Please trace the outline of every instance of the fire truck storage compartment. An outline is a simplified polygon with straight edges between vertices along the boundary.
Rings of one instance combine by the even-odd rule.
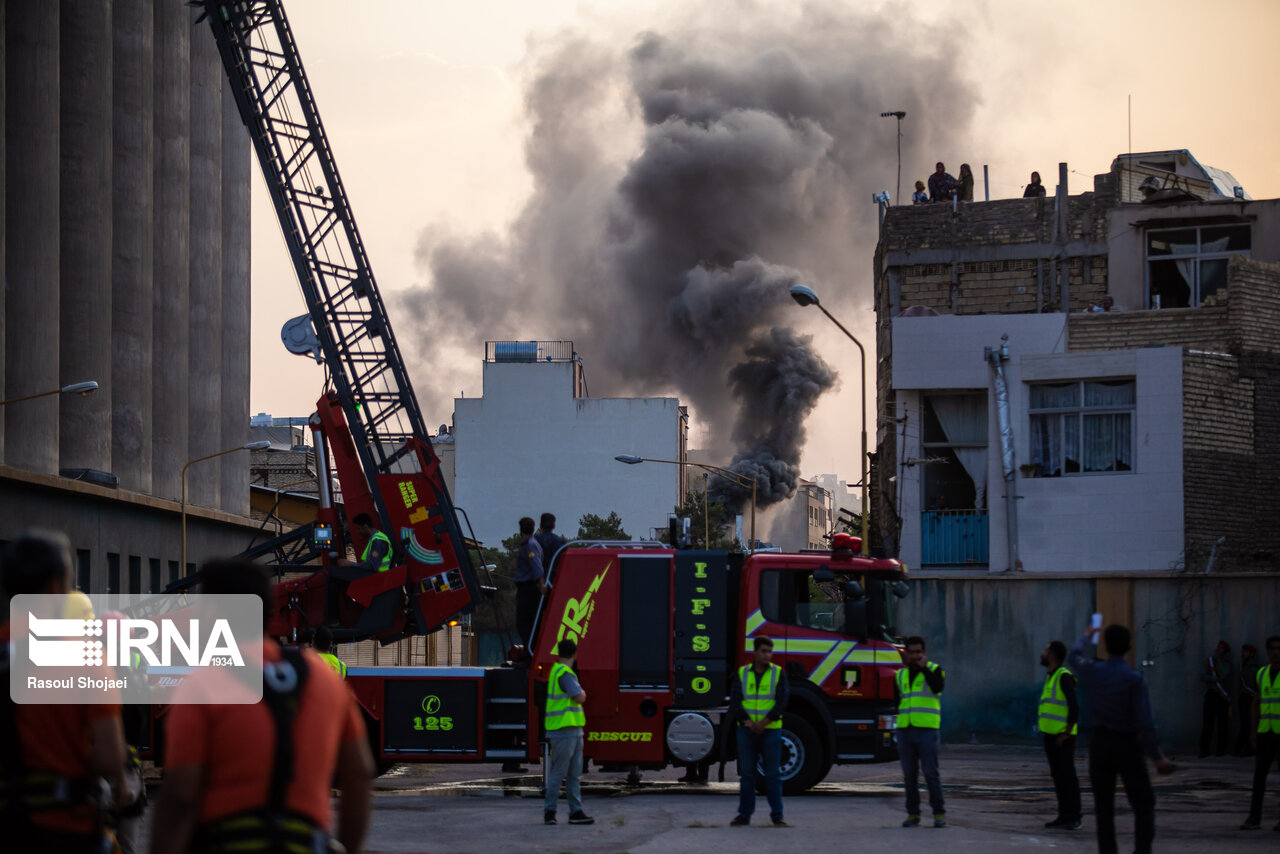
[[[671,616],[670,555],[650,556],[621,556],[619,674],[619,687],[644,688],[667,688],[670,684]]]
[[[728,648],[730,634],[728,628],[730,614],[727,593],[728,566],[725,552],[678,552],[675,556],[675,604],[674,659],[676,704],[683,708],[706,708],[722,703],[727,693],[726,661],[731,660],[734,654]]]
[[[480,749],[483,720],[481,709],[484,670],[480,668],[449,668],[453,675],[417,675],[412,672],[386,679],[384,685],[384,747],[386,753],[477,755]],[[423,673],[429,668],[399,668]]]

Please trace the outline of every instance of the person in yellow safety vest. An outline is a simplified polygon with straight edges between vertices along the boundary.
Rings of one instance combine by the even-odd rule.
[[[333,640],[331,630],[326,626],[320,626],[314,630],[312,644],[313,648],[320,658],[328,664],[341,679],[345,680],[347,676],[347,665],[332,653]]]
[[[789,685],[784,670],[772,663],[773,641],[764,635],[753,638],[753,663],[739,667],[731,687],[729,720],[736,724],[736,733],[740,782],[738,813],[730,823],[731,827],[748,825],[755,806],[755,778],[760,764],[765,777],[765,787],[773,824],[784,828],[781,776],[779,771],[782,742],[782,720],[789,698]]]
[[[585,725],[585,713],[583,709],[586,696],[573,670],[577,653],[577,644],[569,639],[561,639],[556,650],[558,661],[552,664],[548,680],[545,721],[544,727],[548,743],[549,755],[545,785],[544,824],[553,825],[557,823],[556,810],[562,781],[565,785],[570,810],[569,824],[594,825],[594,819],[586,814],[582,807],[579,778],[583,768],[583,733]]]
[[[1255,749],[1255,766],[1249,814],[1241,829],[1254,831],[1260,827],[1263,802],[1268,774],[1280,755],[1280,634],[1267,638],[1265,645],[1269,664],[1257,671],[1258,692],[1255,696],[1252,712],[1252,742]],[[1280,822],[1272,830],[1280,832]]]
[[[1038,707],[1038,728],[1043,737],[1044,747],[1056,793],[1058,809],[1057,817],[1044,825],[1047,829],[1079,830],[1082,824],[1081,794],[1074,762],[1074,750],[1078,728],[1079,709],[1074,676],[1064,665],[1067,649],[1064,642],[1053,639],[1039,657],[1047,672]]]
[[[342,566],[354,566],[362,568],[369,572],[384,572],[390,569],[392,564],[392,544],[388,535],[376,528],[371,517],[366,513],[359,513],[352,520],[351,524],[354,535],[365,540],[366,544],[359,563],[340,558],[337,563]]]
[[[898,699],[897,738],[906,794],[906,817],[902,827],[917,827],[920,823],[920,797],[918,787],[918,772],[923,771],[929,794],[935,827],[946,827],[944,797],[938,769],[941,711],[938,696],[945,686],[945,671],[936,663],[927,660],[925,640],[919,636],[909,636],[905,642],[905,666],[898,671],[895,680],[895,693]]]

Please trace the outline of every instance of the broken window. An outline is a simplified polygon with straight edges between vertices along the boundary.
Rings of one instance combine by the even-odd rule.
[[[1227,259],[1232,255],[1251,255],[1251,226],[1246,224],[1154,230],[1148,232],[1146,248],[1149,308],[1172,308],[1198,306],[1214,294],[1227,286]]]

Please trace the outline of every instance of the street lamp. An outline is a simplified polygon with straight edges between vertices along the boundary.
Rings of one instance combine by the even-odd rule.
[[[860,371],[861,383],[861,392],[860,396],[862,425],[861,440],[861,459],[860,463],[862,484],[861,550],[862,555],[869,555],[868,523],[868,500],[869,480],[867,446],[866,385],[865,352],[863,346],[854,335],[821,304],[818,296],[812,288],[801,284],[795,284],[790,289],[790,295],[801,307],[816,306],[858,347],[861,359]]]
[[[263,450],[270,447],[270,441],[255,441],[188,461],[184,466],[181,473],[181,576],[185,578],[187,574],[187,564],[186,557],[187,547],[186,524],[186,478],[188,468],[193,464],[243,450]]]
[[[71,384],[50,390],[28,395],[0,401],[0,406],[57,394],[77,394],[84,396],[91,394],[99,388],[99,384],[95,381],[85,381]]]
[[[749,487],[751,496],[751,526],[749,552],[753,551],[755,547],[756,480],[729,469],[709,464],[697,462],[656,459],[624,454],[615,456],[615,460],[627,464],[633,465],[645,462],[653,462],[683,466],[695,466],[708,471],[713,472],[743,487]]]

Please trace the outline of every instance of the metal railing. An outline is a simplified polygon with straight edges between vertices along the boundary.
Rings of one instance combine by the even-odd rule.
[[[986,510],[936,510],[921,512],[922,566],[944,566],[987,565],[989,561],[989,537],[988,516]]]
[[[567,362],[575,360],[574,342],[564,340],[546,341],[487,341],[485,345],[485,362]]]

